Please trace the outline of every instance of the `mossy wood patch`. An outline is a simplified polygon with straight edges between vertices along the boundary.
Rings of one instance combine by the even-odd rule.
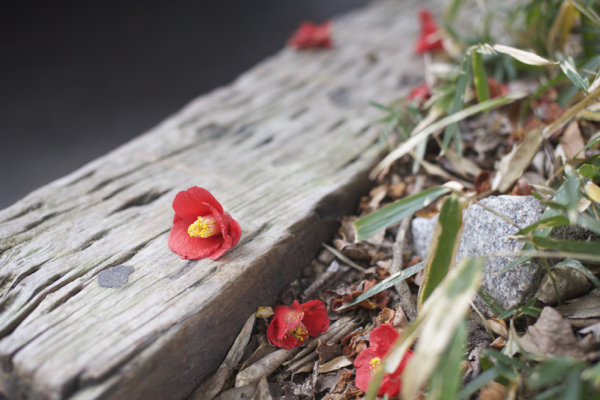
[[[401,2],[379,0],[368,7],[333,20],[334,49],[317,51],[294,51],[286,49],[247,72],[230,85],[200,97],[155,128],[67,176],[37,190],[0,214],[0,392],[10,399],[184,399],[217,368],[244,322],[257,306],[272,304],[276,295],[318,251],[321,243],[331,237],[338,217],[355,209],[359,197],[368,187],[366,176],[384,149],[377,143],[381,127],[372,123],[383,115],[367,101],[388,103],[406,94],[423,71],[422,59],[413,53],[413,43],[419,32],[415,11],[422,1]],[[170,204],[177,192],[196,185],[209,189],[244,229],[240,243],[219,260],[184,261],[169,250],[166,242],[174,214]],[[108,284],[99,284],[99,272],[123,265],[102,275]]]

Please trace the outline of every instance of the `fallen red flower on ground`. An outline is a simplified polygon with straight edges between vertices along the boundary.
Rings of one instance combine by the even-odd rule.
[[[500,97],[506,95],[509,91],[508,85],[502,83],[493,78],[490,77],[486,78],[490,93],[490,98]]]
[[[423,54],[423,53],[435,50],[443,50],[444,48],[441,39],[437,37],[438,27],[432,14],[427,9],[422,9],[418,11],[421,24],[421,34],[415,44],[415,49],[418,54]]]
[[[356,371],[355,386],[360,389],[366,392],[370,381],[376,369],[382,367],[381,362],[390,350],[395,341],[399,339],[400,335],[390,324],[384,324],[372,330],[369,336],[369,348],[361,352],[355,359],[354,364]],[[407,350],[400,364],[394,373],[388,373],[384,374],[378,393],[380,395],[387,394],[390,396],[396,396],[401,390],[401,374],[413,354],[411,350]]]
[[[186,191],[182,191],[177,194],[173,202],[173,207],[175,214],[168,240],[169,248],[183,259],[196,260],[208,257],[215,260],[240,241],[241,233],[241,227],[228,213],[224,211],[221,205],[208,190],[195,186]]]
[[[332,48],[331,31],[331,23],[327,21],[320,25],[314,23],[309,21],[305,21],[300,24],[298,29],[288,41],[289,46],[296,49],[317,48]]]
[[[431,91],[427,83],[424,83],[414,88],[409,92],[408,100],[412,102],[416,102],[417,106],[420,107],[431,95]]]
[[[301,305],[295,300],[290,307],[279,305],[274,307],[274,315],[268,328],[267,333],[267,337],[272,345],[289,349],[301,345],[309,336],[314,337],[327,331],[330,323],[324,303],[318,300],[312,300]]]

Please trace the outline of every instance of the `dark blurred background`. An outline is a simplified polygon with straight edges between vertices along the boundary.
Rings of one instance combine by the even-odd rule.
[[[120,0],[92,1],[24,1],[5,2],[0,8],[0,209],[7,207],[35,189],[70,172],[149,129],[199,95],[230,82],[257,63],[280,50],[301,21],[306,19],[321,22],[335,15],[364,5],[368,0],[220,0],[142,1]]]

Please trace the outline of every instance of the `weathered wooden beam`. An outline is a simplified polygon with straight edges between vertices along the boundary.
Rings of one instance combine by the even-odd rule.
[[[369,99],[387,103],[405,94],[422,71],[422,60],[412,52],[418,32],[416,9],[423,1],[378,1],[364,9],[335,19],[333,26],[335,49],[318,51],[294,51],[287,49],[260,64],[230,85],[201,97],[147,133],[65,177],[36,191],[0,213],[0,393],[11,399],[183,399],[218,366],[243,323],[256,306],[273,302],[275,296],[317,252],[321,243],[331,236],[338,217],[353,210],[368,185],[366,175],[384,148],[377,144],[381,128],[372,123],[383,115],[368,104]],[[173,215],[171,204],[176,192],[196,185],[209,189],[241,225],[244,233],[239,244],[219,260],[184,261],[168,249],[167,238]],[[134,268],[124,285],[114,288],[99,286],[98,273],[119,264]]]

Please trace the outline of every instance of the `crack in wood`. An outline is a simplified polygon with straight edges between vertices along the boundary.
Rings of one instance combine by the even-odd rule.
[[[87,194],[90,194],[99,190],[113,182],[122,178],[130,175],[142,169],[148,165],[149,163],[148,162],[144,162],[138,166],[128,171],[123,173],[104,180],[102,181],[87,192]]]
[[[43,206],[43,202],[38,202],[28,207],[22,211],[10,217],[3,221],[3,222],[7,222],[15,220],[25,215],[42,207]]]
[[[65,185],[66,187],[72,186],[89,178],[95,174],[97,172],[94,170],[91,171],[79,177]]]
[[[127,201],[121,206],[110,213],[109,215],[112,215],[120,211],[122,211],[132,207],[136,207],[143,206],[149,204],[153,202],[173,189],[170,188],[163,191],[160,191],[156,189],[152,189]]]

